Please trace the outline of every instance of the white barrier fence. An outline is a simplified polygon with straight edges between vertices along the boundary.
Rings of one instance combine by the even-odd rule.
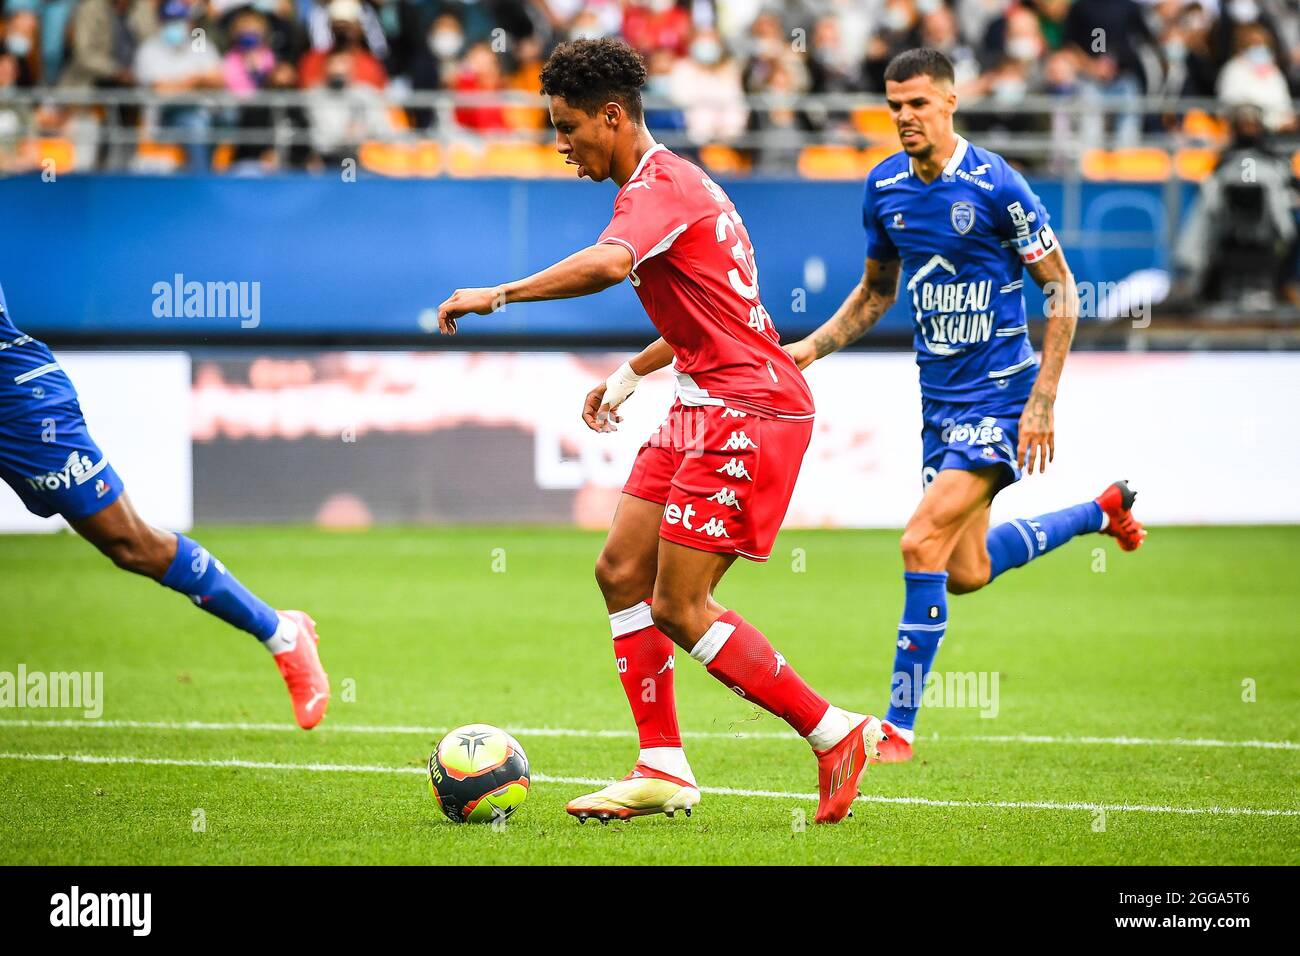
[[[623,409],[625,421],[616,435],[592,434],[579,419],[583,396],[623,357],[588,353],[347,353],[200,360],[192,386],[189,357],[180,353],[62,354],[60,359],[78,387],[91,429],[146,517],[165,527],[186,528],[193,521],[253,521],[240,510],[256,501],[279,520],[327,520],[325,503],[346,496],[352,512],[385,521],[551,521],[597,527],[606,524],[639,444],[658,426],[672,400],[672,381],[665,372],[648,378]],[[1044,475],[1031,476],[998,496],[994,519],[1033,515],[1093,497],[1113,479],[1127,477],[1140,492],[1140,517],[1152,524],[1300,523],[1300,450],[1289,436],[1290,409],[1300,392],[1300,355],[1251,353],[1078,354],[1070,358],[1057,402],[1057,458]],[[788,516],[787,526],[900,527],[921,496],[920,398],[911,354],[848,354],[818,362],[808,374],[818,407],[817,427]],[[0,531],[34,531],[63,526],[28,514],[14,495],[0,489]],[[459,496],[453,504],[429,504],[421,489],[445,488],[453,468]],[[191,454],[201,457],[204,471],[196,500]]]

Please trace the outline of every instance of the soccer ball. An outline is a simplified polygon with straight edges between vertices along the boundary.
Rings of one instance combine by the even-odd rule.
[[[488,823],[505,820],[525,802],[530,784],[529,763],[523,749],[511,735],[491,725],[471,724],[450,731],[439,743],[429,758],[428,781],[430,791],[446,816],[455,822]]]

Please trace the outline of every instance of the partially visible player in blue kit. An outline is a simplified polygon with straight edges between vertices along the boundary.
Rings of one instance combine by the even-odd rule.
[[[874,325],[896,299],[901,277],[912,308],[922,396],[923,430],[922,501],[908,522],[901,540],[906,596],[898,631],[889,710],[883,723],[889,738],[878,746],[884,762],[909,761],[924,683],[947,627],[947,593],[967,593],[1085,533],[1108,533],[1128,552],[1140,546],[1146,533],[1131,511],[1135,495],[1123,481],[1113,483],[1096,499],[1030,519],[1019,519],[989,529],[989,510],[995,494],[1027,472],[1043,471],[1054,456],[1053,401],[1077,322],[1078,300],[1072,275],[1050,227],[1049,216],[1022,176],[999,155],[967,143],[952,127],[957,104],[952,63],[936,49],[917,49],[898,54],[885,71],[886,97],[903,149],[880,163],[867,176],[863,213],[867,242],[864,277],[834,315],[810,336],[787,347],[801,369],[858,338]],[[1029,342],[1022,291],[1024,270],[1047,292],[1047,321],[1041,366]]]
[[[302,611],[277,612],[242,585],[216,557],[190,538],[150,526],[134,511],[121,480],[87,430],[75,388],[46,345],[22,333],[13,322],[0,287],[0,476],[14,489],[30,512],[45,517],[61,514],[75,530],[122,569],[149,577],[191,598],[196,605],[259,639],[273,655],[289,690],[298,724],[308,730],[323,719],[329,699],[329,681],[319,659],[314,621]]]

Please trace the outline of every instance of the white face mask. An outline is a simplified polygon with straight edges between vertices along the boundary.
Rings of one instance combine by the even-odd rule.
[[[1273,62],[1273,57],[1272,52],[1268,46],[1263,44],[1257,44],[1247,48],[1244,54],[1246,59],[1251,63],[1257,65],[1264,65]]]
[[[893,32],[899,32],[906,29],[910,22],[910,18],[906,10],[900,6],[895,6],[886,10],[884,19],[886,27]]]
[[[434,55],[443,58],[450,58],[456,56],[461,50],[463,43],[462,35],[458,32],[453,30],[437,30],[430,36],[429,47]]]
[[[1006,52],[1012,59],[1022,62],[1032,62],[1039,57],[1041,50],[1039,42],[1034,37],[1014,37],[1007,40],[1006,45]]]
[[[1228,6],[1229,11],[1236,22],[1241,23],[1251,23],[1257,20],[1259,15],[1259,10],[1256,0],[1231,0]]]
[[[995,82],[993,88],[993,98],[997,101],[1003,103],[1014,103],[1023,99],[1027,91],[1027,86],[1024,81],[1017,79],[1003,79]]]
[[[5,42],[9,53],[20,59],[27,56],[31,49],[31,42],[29,36],[17,34],[7,37]]]
[[[722,54],[721,46],[716,42],[711,40],[695,40],[690,47],[690,52],[693,59],[702,64],[711,66],[720,61]]]
[[[916,0],[915,7],[917,11],[920,15],[924,16],[937,11],[943,6],[943,0]]]

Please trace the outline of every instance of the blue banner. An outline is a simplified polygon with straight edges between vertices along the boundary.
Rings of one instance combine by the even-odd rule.
[[[417,335],[431,326],[432,309],[456,287],[490,285],[535,271],[593,241],[607,222],[616,187],[611,183],[504,180],[395,180],[365,177],[350,183],[332,177],[206,178],[69,175],[49,184],[29,176],[0,181],[6,227],[0,234],[0,276],[16,323],[36,335],[129,333],[138,337],[235,333],[249,337]],[[723,182],[744,218],[757,252],[764,302],[786,339],[815,327],[832,313],[862,274],[861,184],[840,182],[739,180]],[[1115,282],[1138,269],[1166,266],[1163,185],[1079,186],[1076,224],[1063,221],[1064,189],[1058,181],[1033,182],[1053,216],[1078,279]],[[461,324],[464,331],[499,335],[653,336],[653,330],[628,283],[594,297],[520,306]],[[910,327],[907,309],[899,303],[881,324],[900,332]],[[1036,289],[1026,293],[1032,316],[1040,306]]]

